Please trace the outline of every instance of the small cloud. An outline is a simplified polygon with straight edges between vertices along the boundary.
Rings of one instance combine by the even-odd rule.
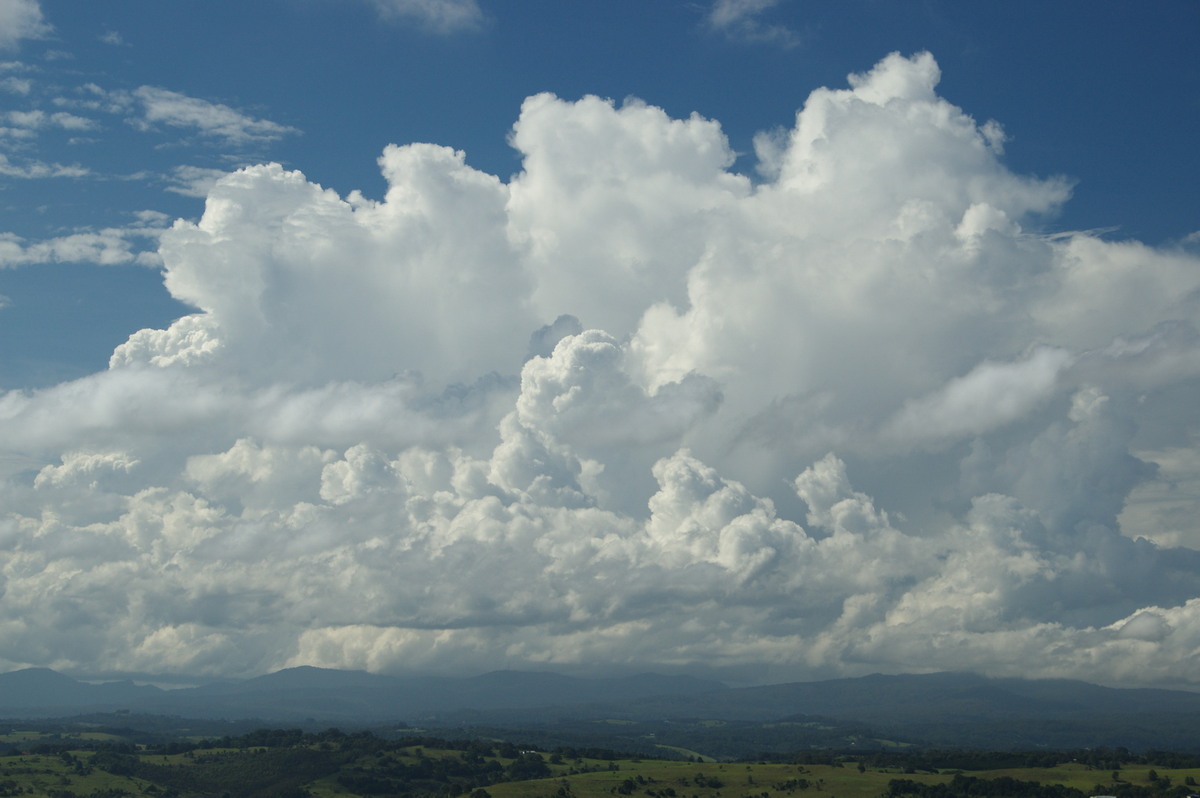
[[[12,140],[21,139],[31,139],[36,137],[36,133],[32,130],[28,128],[18,127],[0,126],[0,138],[4,138]]]
[[[799,42],[799,35],[786,25],[766,23],[760,18],[764,13],[778,5],[781,0],[716,0],[707,17],[709,28],[722,33],[732,39],[744,42],[767,43],[788,47],[796,46]]]
[[[42,39],[51,32],[52,28],[44,22],[41,9],[37,0],[0,0],[0,49],[13,49],[23,39]]]
[[[207,196],[209,191],[218,179],[229,172],[225,170],[184,165],[173,168],[166,190],[175,193],[185,196],[203,198]]]
[[[92,120],[72,114],[64,112],[59,112],[50,115],[49,119],[51,125],[65,130],[72,130],[76,131],[93,129],[96,125]]]
[[[483,21],[483,14],[475,0],[372,0],[384,19],[394,19],[416,23],[427,30],[440,34],[450,34],[478,29]]]
[[[88,169],[77,164],[73,165],[67,165],[37,161],[30,161],[23,165],[13,164],[6,155],[0,154],[0,175],[19,178],[30,179],[61,177],[82,177],[91,173]]]
[[[0,310],[8,307],[12,305],[12,300],[8,297],[0,294]]]
[[[17,127],[32,128],[40,127],[44,124],[45,118],[44,112],[38,111],[11,111],[4,114],[4,118],[8,123]]]
[[[760,175],[769,180],[776,180],[781,173],[783,166],[783,159],[786,153],[789,137],[789,131],[780,126],[771,130],[761,131],[755,134],[753,138],[753,145],[758,161],[755,169]]]
[[[115,46],[124,46],[127,44],[119,32],[115,31],[107,31],[97,38],[103,43]]]
[[[286,135],[300,132],[296,129],[267,120],[253,118],[225,105],[214,103],[157,87],[142,86],[133,93],[143,106],[143,118],[134,121],[135,126],[147,131],[159,124],[183,128],[194,128],[202,135],[224,139],[232,145],[276,140]]]
[[[12,233],[0,233],[0,269],[42,263],[91,263],[99,265],[113,265],[132,264],[146,266],[158,266],[162,262],[156,251],[158,238],[167,226],[162,218],[140,214],[138,223],[126,227],[102,229],[98,231],[84,230],[60,237],[29,243]],[[149,248],[142,242],[149,242]]]
[[[1008,141],[1008,137],[1000,123],[993,119],[990,119],[981,126],[980,131],[990,149],[998,155],[1002,155],[1004,151],[1004,143]]]
[[[34,130],[49,127],[75,131],[89,130],[95,127],[95,123],[89,119],[65,112],[58,112],[51,114],[38,110],[32,111],[10,111],[0,116],[7,124],[19,129]]]
[[[134,215],[142,224],[143,228],[164,228],[169,227],[173,217],[160,211],[148,209],[135,212]]]
[[[0,90],[13,94],[28,95],[32,87],[32,82],[28,79],[9,76],[0,80]]]
[[[130,114],[136,104],[136,100],[130,92],[121,90],[108,91],[94,83],[89,82],[73,90],[75,97],[63,96],[58,96],[51,99],[54,105],[61,108],[70,108],[87,110],[113,114]]]

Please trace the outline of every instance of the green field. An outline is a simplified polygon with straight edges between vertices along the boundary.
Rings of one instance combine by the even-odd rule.
[[[949,783],[954,774],[905,774],[901,772],[869,769],[859,772],[856,763],[848,761],[841,765],[725,764],[622,760],[618,763],[621,770],[494,785],[487,790],[495,798],[542,798],[559,794],[560,787],[576,798],[612,798],[626,780],[633,780],[636,786],[631,795],[637,798],[793,798],[806,795],[812,798],[877,798],[885,794],[892,779],[907,779],[928,784]],[[1115,793],[1110,771],[1101,772],[1071,763],[1055,768],[1017,769],[975,771],[965,774],[986,780],[1007,776],[1019,780],[1073,787],[1086,795]],[[1167,776],[1173,785],[1182,785],[1188,776],[1200,782],[1200,768],[1179,770],[1156,768],[1159,777]],[[1120,776],[1124,783],[1148,786],[1149,766],[1122,769]],[[716,778],[723,786],[715,787],[697,783],[696,774],[703,774],[706,782]],[[1099,784],[1105,789],[1094,791]]]
[[[106,771],[87,766],[94,752],[81,751],[68,754],[73,762],[60,755],[28,755],[0,757],[0,795],[17,795],[46,796],[50,798],[65,798],[67,793],[83,796],[123,793],[130,795],[154,795],[152,782],[112,774]]]
[[[1176,798],[1188,794],[1200,778],[1200,757],[1183,758],[1196,767],[1156,767],[1144,762],[1121,762],[1117,770],[1089,767],[1066,756],[1055,766],[966,771],[929,768],[927,757],[904,767],[906,753],[892,755],[900,767],[871,766],[880,759],[825,755],[821,764],[703,761],[697,752],[674,749],[664,755],[690,757],[692,761],[621,757],[596,751],[537,752],[494,740],[465,741],[451,745],[434,739],[388,741],[366,733],[346,734],[332,730],[316,735],[292,731],[268,731],[201,744],[178,742],[158,747],[130,744],[109,733],[54,734],[14,731],[3,736],[0,742],[22,752],[0,757],[0,795],[54,798],[214,798],[248,796],[267,798],[402,796],[409,798],[773,798],[872,798],[928,795],[928,785],[950,785],[940,796],[1071,798],[1098,794],[1142,798]]]

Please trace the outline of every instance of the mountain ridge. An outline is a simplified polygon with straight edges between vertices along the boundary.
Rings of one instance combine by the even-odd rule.
[[[606,678],[583,678],[538,671],[495,671],[471,677],[395,676],[301,666],[246,679],[171,690],[124,681],[88,684],[47,668],[32,668],[0,674],[0,716],[31,718],[118,711],[216,720],[260,719],[265,723],[323,725],[413,724],[428,727],[535,728],[557,724],[664,723],[699,719],[744,724],[809,724],[821,718],[868,728],[877,736],[926,744],[962,745],[997,739],[1041,745],[1121,745],[1123,729],[1130,739],[1154,740],[1155,726],[1186,730],[1200,713],[1200,693],[1156,688],[1111,688],[1079,681],[990,678],[968,673],[873,675],[860,677],[737,688],[692,677],[652,674]],[[1200,731],[1190,745],[1200,746]]]

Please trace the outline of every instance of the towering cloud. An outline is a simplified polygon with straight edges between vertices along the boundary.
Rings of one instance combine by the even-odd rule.
[[[1196,508],[1196,488],[1179,465],[1194,461],[1200,369],[1200,259],[1083,233],[1045,236],[1041,226],[1070,195],[1067,181],[1016,175],[1004,166],[1000,125],[977,122],[937,95],[938,65],[925,54],[888,57],[841,89],[813,91],[787,135],[759,138],[762,181],[740,173],[718,123],[695,116],[681,121],[638,101],[527,99],[511,136],[524,168],[507,183],[469,167],[462,152],[427,144],[388,147],[378,162],[389,187],[383,199],[338,195],[274,164],[242,169],[215,182],[199,223],[178,222],[159,239],[168,291],[197,310],[163,330],[141,330],[115,351],[107,371],[45,390],[0,395],[0,434],[12,465],[2,490],[0,646],[6,665],[243,675],[300,663],[384,671],[544,666],[567,668],[700,668],[735,678],[775,680],[877,671],[955,669],[1129,683],[1200,684],[1200,530],[1155,530],[1127,499],[1175,484],[1175,508]]]

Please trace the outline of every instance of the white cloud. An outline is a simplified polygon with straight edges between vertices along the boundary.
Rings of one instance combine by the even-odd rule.
[[[173,169],[170,178],[170,183],[165,190],[185,196],[203,198],[207,196],[218,179],[229,172],[225,170],[187,165],[181,165]]]
[[[29,243],[10,233],[0,233],[0,268],[30,264],[68,262],[73,263],[91,263],[102,265],[135,264],[145,266],[158,266],[162,261],[154,247],[163,229],[152,222],[148,224],[136,224],[122,228],[107,228],[96,231],[82,231],[59,237]]]
[[[764,22],[761,17],[771,9],[779,5],[782,0],[714,0],[706,18],[708,25],[713,29],[721,32],[734,39],[749,42],[766,42],[788,47],[797,45],[800,40],[799,34],[785,25]]]
[[[93,129],[96,125],[92,120],[75,115],[63,112],[59,112],[49,115],[49,125],[66,130],[80,131]]]
[[[1141,460],[1154,464],[1158,471],[1158,479],[1140,485],[1131,492],[1124,506],[1119,520],[1123,530],[1130,536],[1144,538],[1164,547],[1185,547],[1200,550],[1200,531],[1193,522],[1193,511],[1200,499],[1200,452],[1194,447],[1173,444],[1160,450],[1139,451],[1134,454]]]
[[[987,362],[982,363],[960,378],[949,381],[934,394],[907,402],[901,411],[885,425],[885,434],[911,441],[925,439],[934,440],[955,439],[983,434],[999,426],[1027,416],[1035,405],[1053,396],[1060,373],[1074,360],[1068,352],[1058,349],[1040,348],[1019,362],[1002,364]]]
[[[1002,163],[997,133],[938,96],[935,60],[891,55],[841,89],[813,91],[789,130],[770,137],[765,183],[729,171],[734,158],[716,121],[674,118],[644,103],[534,96],[525,102],[511,136],[524,168],[507,183],[469,167],[464,153],[428,144],[387,147],[378,163],[389,188],[381,201],[337,194],[275,164],[243,168],[213,181],[202,218],[157,233],[167,289],[196,310],[163,330],[141,330],[114,351],[107,371],[39,391],[0,394],[4,572],[0,649],[10,664],[244,675],[291,664],[474,671],[497,667],[690,667],[771,680],[932,668],[1129,683],[1199,684],[1200,575],[1195,484],[1200,263],[1193,255],[1088,235],[1041,236],[1039,220],[1069,198],[1066,181],[1016,175]],[[129,233],[44,243],[45,256],[132,257]],[[8,239],[3,250],[18,261],[39,245]],[[1171,523],[1156,540],[1132,538],[1160,518]]]
[[[340,378],[376,380],[415,371],[430,379],[474,381],[492,369],[515,376],[537,321],[523,305],[529,279],[520,272],[504,233],[505,188],[498,180],[466,167],[463,154],[427,144],[388,148],[379,162],[391,186],[383,203],[372,203],[355,197],[345,200],[276,165],[243,169],[220,180],[210,194],[200,224],[178,223],[164,239],[168,288],[177,298],[209,313],[228,334],[258,338],[261,344],[241,351],[247,360],[236,367],[267,381],[274,379],[325,380],[332,363]],[[282,294],[273,290],[279,265],[307,275]],[[274,346],[294,350],[302,338],[307,355],[280,360]],[[422,346],[397,348],[400,343],[421,340]]]
[[[8,76],[0,80],[0,89],[10,93],[22,95],[28,95],[32,88],[32,80],[25,78],[20,78],[13,76]]]
[[[612,102],[589,96],[570,104],[547,93],[526,99],[511,141],[524,155],[524,172],[508,187],[508,233],[537,272],[533,298],[541,315],[549,320],[567,312],[588,325],[623,337],[634,329],[647,303],[661,300],[685,302],[685,276],[704,252],[704,229],[750,192],[749,180],[726,171],[735,158],[717,123],[694,115],[685,120],[672,120],[661,110],[632,99],[616,109]],[[594,153],[610,151],[611,159],[600,166]],[[606,226],[596,225],[595,218],[604,218]]]
[[[142,114],[135,124],[144,129],[151,129],[159,125],[196,130],[200,135],[218,138],[235,145],[276,140],[286,135],[297,133],[296,129],[267,120],[254,118],[229,107],[158,87],[143,86],[133,91],[133,96],[141,106]]]
[[[478,29],[483,21],[483,14],[475,0],[371,0],[384,19],[394,19],[413,22],[434,33],[447,34]]]
[[[6,123],[15,127],[33,130],[50,127],[66,130],[77,131],[93,129],[96,125],[92,120],[65,112],[57,112],[49,114],[39,110],[31,111],[9,111],[4,113],[2,117]]]
[[[79,165],[65,165],[57,163],[48,163],[38,160],[30,160],[23,163],[15,163],[6,156],[0,152],[0,175],[24,179],[61,178],[75,178],[89,175],[89,169]]]
[[[37,39],[45,37],[53,29],[44,21],[39,2],[35,0],[0,0],[0,49],[13,49],[23,39]]]
[[[89,82],[77,87],[72,91],[70,96],[56,96],[51,100],[56,106],[116,114],[129,114],[135,105],[135,97],[128,91],[109,91],[94,83]]]

